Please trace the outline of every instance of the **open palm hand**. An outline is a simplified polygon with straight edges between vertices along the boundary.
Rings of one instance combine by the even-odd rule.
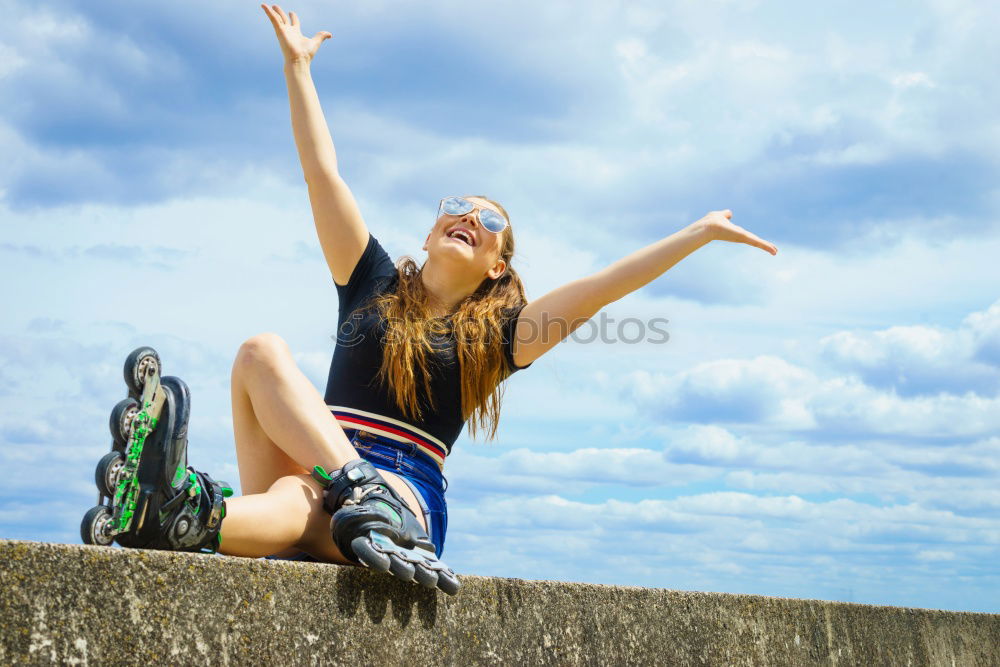
[[[743,228],[731,222],[732,210],[712,211],[699,221],[709,230],[710,236],[713,240],[720,240],[748,244],[762,249],[773,255],[777,255],[777,248],[772,243],[765,241]]]
[[[261,6],[271,21],[275,31],[286,62],[310,62],[314,56],[322,42],[332,37],[331,33],[324,31],[317,32],[313,37],[309,38],[302,34],[299,19],[293,11],[287,13],[277,5],[270,6],[263,4]]]

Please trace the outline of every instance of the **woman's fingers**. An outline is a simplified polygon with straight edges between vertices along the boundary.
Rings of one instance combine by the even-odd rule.
[[[280,36],[284,34],[284,30],[288,26],[285,18],[274,9],[265,5],[261,5],[271,21],[276,33]]]
[[[260,4],[265,13],[276,29],[278,28],[278,23],[279,19],[271,9],[265,4]]]
[[[288,24],[291,22],[285,12],[277,5],[272,5],[272,7],[281,18],[283,23]]]
[[[288,41],[286,33],[286,27],[281,18],[274,10],[264,5],[262,5],[270,20],[280,44],[283,52],[286,52],[288,47]]]
[[[774,245],[756,237],[754,239],[751,244],[764,250],[768,252],[773,255],[777,255],[777,249]]]
[[[736,225],[732,225],[733,229],[737,231],[738,236],[737,240],[746,244],[758,247],[773,254],[776,254],[776,248],[771,244],[759,238],[759,237],[743,228]]]
[[[760,248],[774,255],[777,255],[777,248],[772,244],[761,239],[755,235],[739,227],[736,228],[742,232],[745,237],[743,242]]]
[[[299,22],[298,18],[295,13],[290,11],[288,15],[289,15],[290,21],[290,25],[295,26],[299,26]]]
[[[278,13],[274,8],[263,3],[261,6],[267,14],[276,28],[279,28],[283,21],[282,17]]]

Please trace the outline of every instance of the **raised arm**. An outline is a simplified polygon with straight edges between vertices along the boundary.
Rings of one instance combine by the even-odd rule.
[[[289,98],[293,132],[307,186],[315,224],[321,247],[334,281],[342,285],[347,283],[367,243],[369,233],[353,195],[339,173],[334,146],[311,75],[311,61],[321,43],[333,35],[323,30],[310,39],[302,35],[298,17],[294,12],[285,13],[279,6],[261,4],[273,25],[285,59],[284,68]]]
[[[568,283],[527,304],[519,316],[516,331],[517,341],[514,346],[514,361],[520,367],[532,362],[564,339],[607,305],[644,286],[671,268],[687,256],[713,240],[722,240],[743,243],[760,248],[774,255],[778,253],[776,247],[731,222],[732,211],[715,211],[678,232],[633,253],[594,274]]]

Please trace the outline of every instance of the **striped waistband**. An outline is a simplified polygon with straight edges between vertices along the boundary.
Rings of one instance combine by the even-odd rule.
[[[404,422],[376,414],[342,406],[328,406],[342,428],[359,429],[398,441],[415,444],[422,452],[430,457],[442,468],[448,450],[443,442],[422,430]]]

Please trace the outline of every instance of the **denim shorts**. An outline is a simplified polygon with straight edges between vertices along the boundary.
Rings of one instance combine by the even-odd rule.
[[[437,462],[419,450],[416,444],[397,440],[359,429],[345,428],[345,433],[360,456],[371,463],[376,468],[394,473],[410,486],[422,509],[428,528],[429,537],[436,547],[436,552],[439,558],[443,550],[447,524],[447,507],[444,495],[448,485]]]

